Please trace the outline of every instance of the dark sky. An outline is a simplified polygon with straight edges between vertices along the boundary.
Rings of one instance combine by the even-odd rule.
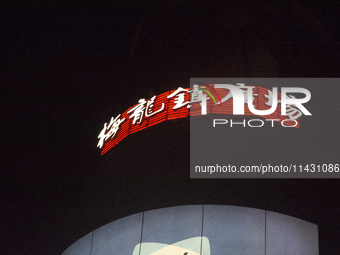
[[[340,254],[339,236],[340,232],[339,180],[291,179],[287,180],[263,179],[196,180],[189,178],[189,119],[169,121],[131,135],[102,157],[97,146],[97,137],[104,123],[138,102],[140,98],[149,98],[180,86],[188,88],[190,77],[340,77],[339,41],[339,4],[328,2],[275,2],[266,4],[255,2],[184,2],[178,1],[158,3],[154,1],[128,2],[81,2],[72,3],[52,1],[37,2],[0,3],[1,61],[2,144],[0,253],[5,255],[18,254],[60,254],[75,241],[96,228],[124,216],[150,209],[187,204],[217,204],[238,205],[270,210],[295,216],[319,225],[320,255]],[[322,133],[325,124],[317,123]]]

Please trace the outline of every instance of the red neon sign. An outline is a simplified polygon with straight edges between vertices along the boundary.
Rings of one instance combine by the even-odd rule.
[[[110,122],[104,124],[104,128],[98,136],[99,140],[98,147],[102,149],[101,156],[116,145],[127,136],[131,134],[152,126],[164,121],[193,116],[201,115],[201,106],[199,101],[190,100],[190,88],[179,88],[176,90],[172,90],[151,98],[150,100],[140,99],[138,104],[131,107],[115,118],[112,117]],[[208,93],[211,97],[207,104],[206,113],[229,114],[233,114],[233,98],[229,95],[230,91],[222,88],[208,89],[212,86],[208,85],[201,89]],[[296,117],[301,116],[301,112],[297,109],[291,106],[287,114],[289,117],[281,115],[281,104],[278,104],[276,109],[271,115],[260,115],[261,117],[281,122],[285,120],[285,125],[299,128],[299,122]],[[272,92],[270,90],[257,86],[253,86],[253,104],[257,110],[266,110],[270,108]],[[247,104],[244,104],[244,115],[252,115],[257,116],[249,110]],[[277,101],[281,101],[281,94],[278,93]],[[240,87],[245,90],[246,94],[246,87]],[[295,121],[286,121],[290,119]],[[223,102],[227,98],[227,100]]]

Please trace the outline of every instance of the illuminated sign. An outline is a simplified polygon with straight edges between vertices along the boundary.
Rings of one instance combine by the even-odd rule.
[[[210,247],[208,238],[199,236],[200,237],[189,238],[175,243],[170,245],[166,244],[160,243],[147,242],[139,244],[135,247],[132,255],[141,255],[141,249],[143,254],[152,255],[168,255],[166,254],[173,255],[210,255]],[[201,253],[201,246],[206,247]]]
[[[171,90],[148,100],[140,99],[137,104],[129,108],[123,113],[111,118],[110,123],[105,123],[103,128],[98,137],[99,141],[97,147],[102,148],[101,155],[102,155],[112,148],[128,135],[152,126],[164,121],[182,118],[189,116],[205,115],[209,113],[243,115],[251,115],[260,116],[271,121],[271,126],[274,127],[274,121],[279,122],[285,127],[299,127],[299,123],[298,118],[304,114],[312,115],[302,104],[308,102],[311,96],[307,89],[299,88],[281,88],[281,94],[277,92],[277,88],[273,87],[273,91],[257,86],[246,86],[242,82],[235,85],[225,84],[194,85],[192,89],[179,87],[177,90]],[[261,127],[265,124],[262,120],[256,119],[248,121],[248,127]],[[219,124],[234,123],[230,120],[218,119],[214,121],[214,126]],[[305,98],[299,99],[286,93],[301,93],[305,94]],[[261,124],[254,124],[261,121]]]

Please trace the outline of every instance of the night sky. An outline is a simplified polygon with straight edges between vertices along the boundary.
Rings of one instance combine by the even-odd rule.
[[[105,123],[138,102],[140,98],[148,98],[179,87],[189,87],[190,77],[340,77],[340,43],[340,5],[333,2],[288,2],[284,1],[265,3],[247,1],[213,2],[196,1],[82,2],[37,1],[32,3],[20,2],[0,4],[1,93],[2,119],[1,135],[2,139],[0,201],[0,254],[44,254],[59,255],[74,242],[88,233],[116,219],[146,210],[186,204],[220,204],[245,206],[269,210],[290,215],[318,224],[320,255],[340,255],[340,196],[338,179],[189,179],[190,145],[189,118],[164,122],[129,136],[105,155],[100,156],[97,137]],[[330,105],[334,111],[333,119],[339,120],[340,105]],[[322,133],[326,123],[315,123]]]

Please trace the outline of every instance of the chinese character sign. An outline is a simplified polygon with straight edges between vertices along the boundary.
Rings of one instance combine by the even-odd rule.
[[[192,89],[179,87],[178,89],[169,91],[157,96],[153,96],[150,100],[140,99],[137,104],[131,107],[123,113],[111,118],[110,122],[105,124],[98,137],[99,141],[97,145],[102,151],[102,155],[112,148],[128,135],[167,120],[171,120],[191,116],[203,115],[213,113],[223,114],[256,115],[279,122],[285,120],[285,124],[294,127],[299,127],[299,122],[296,120],[303,114],[310,115],[308,111],[301,104],[301,99],[297,99],[293,96],[287,95],[285,90],[286,99],[282,98],[280,93],[277,93],[277,88],[273,88],[273,91],[256,86],[247,86],[241,83],[235,85],[225,84],[204,84],[194,85]],[[285,104],[283,115],[281,111],[281,105],[283,101]],[[295,104],[294,99],[300,101]]]

